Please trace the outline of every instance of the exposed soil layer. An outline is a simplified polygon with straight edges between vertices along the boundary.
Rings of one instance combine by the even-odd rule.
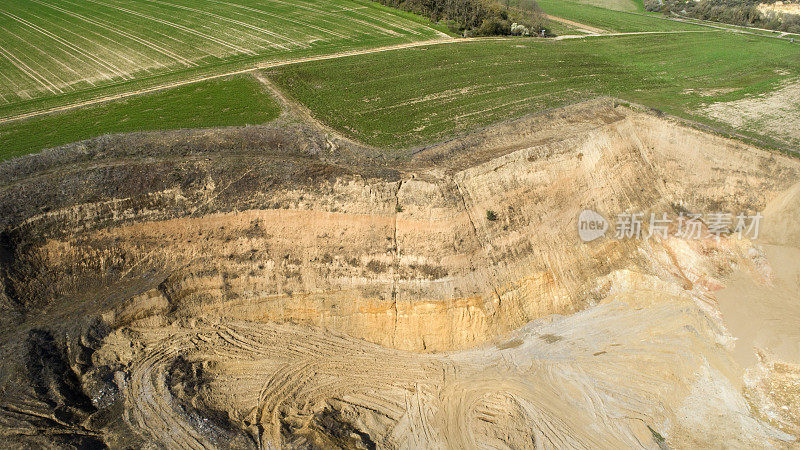
[[[792,79],[773,92],[766,94],[729,102],[713,103],[699,110],[698,113],[741,130],[763,133],[781,140],[796,148],[800,143],[800,129],[797,125],[800,115],[800,80]]]
[[[595,101],[508,123],[416,152],[412,157],[383,156],[295,123],[201,132],[175,132],[106,137],[0,165],[0,251],[2,363],[0,369],[2,439],[13,444],[46,445],[297,447],[509,447],[732,446],[791,445],[800,425],[796,411],[782,406],[799,404],[796,380],[800,370],[767,340],[754,340],[763,355],[744,377],[735,339],[716,303],[719,289],[776,284],[771,249],[793,253],[800,244],[797,221],[800,162],[605,102]],[[602,239],[582,244],[575,229],[582,209],[595,210],[613,222],[617,213],[764,212],[768,248],[746,239],[708,237],[706,223],[701,238]],[[785,289],[784,304],[798,304],[798,292]]]

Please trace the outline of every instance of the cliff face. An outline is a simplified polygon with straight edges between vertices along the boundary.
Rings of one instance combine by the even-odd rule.
[[[472,445],[543,443],[591,447],[663,443],[664,435],[677,445],[780,443],[792,437],[751,416],[742,393],[740,368],[727,355],[734,342],[717,307],[716,294],[734,270],[762,283],[770,280],[770,264],[756,241],[710,237],[692,241],[675,237],[613,240],[615,214],[770,211],[769,216],[794,215],[800,162],[698,132],[646,114],[602,103],[589,103],[546,116],[509,123],[424,150],[407,161],[353,164],[359,150],[340,147],[300,127],[247,129],[175,137],[170,134],[108,139],[3,165],[0,207],[3,213],[2,255],[4,338],[8,343],[52,341],[53,353],[65,352],[64,371],[92,404],[60,423],[115,443],[154,441],[180,446],[215,443],[367,446]],[[583,209],[595,210],[612,222],[606,238],[583,244],[577,236],[577,218]],[[40,403],[25,405],[25,414],[47,414],[65,388],[34,393]],[[24,378],[7,365],[4,384],[13,391]],[[774,232],[796,237],[798,229],[780,218]],[[126,421],[115,424],[98,419],[122,412]],[[795,426],[789,417],[781,427],[786,431]],[[224,147],[244,140],[252,146]],[[589,422],[599,429],[581,432]],[[744,418],[720,419],[734,412]]]

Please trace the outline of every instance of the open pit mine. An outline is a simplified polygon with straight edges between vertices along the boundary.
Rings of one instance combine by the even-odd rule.
[[[102,137],[0,164],[0,440],[4,447],[236,448],[797,448],[800,424],[800,160],[707,133],[641,109],[597,100],[502,124],[414,152],[378,154],[299,122],[219,130],[162,132]],[[763,216],[758,236],[714,233],[708,220],[700,221],[699,239],[682,238],[674,222],[666,232],[647,237],[650,213],[685,216],[720,212]],[[578,218],[587,209],[609,222],[605,235],[586,243],[578,237]],[[644,213],[643,237],[614,237],[618,214]]]

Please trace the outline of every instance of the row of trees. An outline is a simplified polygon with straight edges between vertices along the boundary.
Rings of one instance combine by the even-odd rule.
[[[428,17],[435,22],[443,24],[453,31],[466,36],[491,36],[515,34],[519,35],[530,34],[540,35],[543,31],[547,33],[547,21],[535,1],[529,1],[524,8],[515,7],[510,5],[508,0],[503,0],[502,4],[495,0],[376,0],[382,4],[411,12]]]
[[[772,3],[768,0],[701,0],[697,1],[689,0],[645,0],[645,6],[647,10],[668,13],[674,13],[694,18],[738,25],[752,26],[794,33],[800,33],[800,16],[783,14],[764,14],[758,8],[759,3]]]

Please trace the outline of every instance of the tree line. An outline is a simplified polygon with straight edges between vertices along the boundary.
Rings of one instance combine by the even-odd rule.
[[[407,11],[430,18],[434,22],[447,26],[451,31],[466,36],[531,35],[549,34],[547,27],[547,21],[535,0],[528,0],[524,8],[513,6],[506,0],[375,0],[384,5]]]

